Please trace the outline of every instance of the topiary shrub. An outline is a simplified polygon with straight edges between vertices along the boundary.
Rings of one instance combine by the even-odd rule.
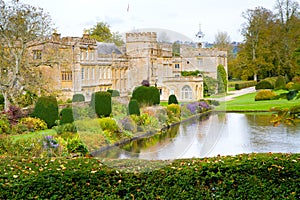
[[[35,106],[32,116],[35,117],[39,118],[45,121],[47,125],[48,128],[52,128],[55,124],[55,121],[58,120],[58,105],[57,100],[55,97],[51,96],[45,96],[39,98]]]
[[[128,114],[131,115],[138,115],[139,117],[140,113],[140,109],[138,105],[138,103],[135,99],[131,99],[128,105]]]
[[[249,87],[256,86],[257,85],[257,81],[246,81],[248,82],[236,83],[234,86],[236,90],[238,90]]]
[[[108,90],[106,91],[110,93],[112,97],[116,97],[121,95],[120,94],[118,90]]]
[[[268,100],[270,100],[273,99],[276,95],[277,97],[276,93],[275,93],[270,90],[262,90],[258,92],[255,97],[255,101]]]
[[[178,101],[175,95],[173,94],[169,96],[168,101],[168,105],[173,104],[178,104]]]
[[[287,90],[291,90],[293,86],[295,83],[293,82],[288,82],[285,87]]]
[[[72,108],[68,107],[67,108],[63,108],[60,113],[60,125],[61,125],[69,123],[73,123],[74,121],[73,112]]]
[[[85,100],[85,98],[83,94],[74,94],[72,98],[72,102],[84,102]]]
[[[278,90],[279,89],[285,89],[286,87],[286,80],[284,76],[279,76],[276,80],[275,84],[274,89]]]
[[[111,94],[108,92],[100,92],[102,91],[94,93],[95,111],[98,117],[103,117],[101,116],[108,117],[112,113],[112,109]]]
[[[258,83],[255,87],[256,90],[263,89],[274,89],[274,86],[267,80],[263,80],[259,82]]]
[[[218,89],[218,93],[226,93],[227,91],[227,74],[225,69],[223,65],[218,65],[217,69],[217,73]]]
[[[152,86],[148,87],[144,86],[140,86],[136,88],[135,88],[132,95],[132,99],[138,100],[137,101],[140,107],[141,107],[145,105],[149,106],[156,105],[160,103],[160,94],[158,88]]]
[[[295,98],[298,92],[299,91],[293,90],[290,91],[286,94],[287,100],[291,100]]]

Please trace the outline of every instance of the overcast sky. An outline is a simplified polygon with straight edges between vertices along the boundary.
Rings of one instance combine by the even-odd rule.
[[[178,32],[194,40],[195,36],[199,29],[199,24],[201,24],[201,28],[205,35],[204,41],[213,42],[216,34],[220,31],[228,33],[232,41],[242,41],[242,37],[240,33],[241,26],[244,21],[241,15],[245,11],[260,6],[268,9],[273,10],[276,0],[21,0],[25,3],[40,7],[50,14],[57,30],[63,36],[82,36],[83,30],[93,27],[96,23],[101,21],[106,22],[110,25],[112,31],[118,31],[121,33],[142,28],[160,28],[167,29]]]

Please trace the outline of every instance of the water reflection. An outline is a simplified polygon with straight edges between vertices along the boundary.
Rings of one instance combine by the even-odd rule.
[[[204,157],[209,157],[219,155],[233,155],[242,153],[259,152],[300,152],[300,130],[298,125],[294,127],[281,125],[278,127],[273,127],[270,123],[270,115],[262,114],[221,113],[208,116],[204,119],[197,119],[189,121],[173,127],[166,132],[147,138],[132,142],[122,147],[118,147],[109,150],[98,155],[98,157],[113,158],[135,158],[153,160],[161,160],[181,158]]]

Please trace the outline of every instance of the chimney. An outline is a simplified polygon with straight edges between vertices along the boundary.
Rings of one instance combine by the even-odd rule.
[[[56,42],[60,41],[61,34],[58,34],[56,30],[55,30],[52,35],[52,41],[56,41]]]

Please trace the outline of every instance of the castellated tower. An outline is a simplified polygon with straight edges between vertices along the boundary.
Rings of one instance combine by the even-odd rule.
[[[135,86],[139,86],[143,80],[148,80],[152,85],[155,80],[156,74],[157,46],[157,34],[154,32],[140,32],[138,33],[126,33],[126,55],[128,56],[129,60],[130,69],[128,73],[129,87],[132,91]]]

